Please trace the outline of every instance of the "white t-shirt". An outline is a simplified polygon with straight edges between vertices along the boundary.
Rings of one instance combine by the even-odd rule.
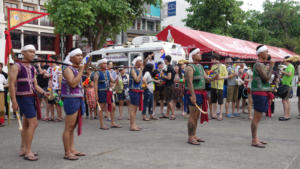
[[[62,68],[59,66],[53,66],[55,67],[50,67],[48,68],[47,73],[51,74],[52,76],[51,81],[53,90],[54,89],[59,89],[59,76],[63,75],[62,74]]]
[[[2,74],[0,74],[0,91],[4,91],[4,85],[8,84],[7,83],[7,81],[4,75]]]
[[[249,77],[248,88],[251,88],[251,85],[253,77],[253,73],[251,69],[248,69],[247,73]]]
[[[152,77],[150,73],[148,72],[146,72],[143,77],[143,79],[145,79],[147,86],[147,87],[152,94],[154,90],[154,86]]]

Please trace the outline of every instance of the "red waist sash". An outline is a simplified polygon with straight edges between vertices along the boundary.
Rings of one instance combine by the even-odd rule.
[[[106,90],[107,99],[108,107],[108,111],[111,112],[112,112],[112,102],[113,92],[108,90],[107,92]]]
[[[139,93],[139,98],[140,96],[139,103],[139,110],[142,111],[143,111],[143,92],[145,91],[136,89],[130,89],[130,91],[134,92]]]
[[[207,112],[208,110],[207,96],[207,92],[204,90],[195,90],[195,94],[197,95],[201,95],[203,96],[202,109],[203,111]],[[208,122],[208,113],[204,114],[205,113],[201,113],[200,121],[201,125],[204,121]],[[186,94],[187,92],[187,94],[191,94],[189,90],[187,90]]]
[[[269,97],[268,98],[268,110],[267,115],[268,117],[272,117],[271,109],[271,105],[272,101],[274,98],[274,94],[272,92],[260,91],[252,91],[252,95],[256,95]]]

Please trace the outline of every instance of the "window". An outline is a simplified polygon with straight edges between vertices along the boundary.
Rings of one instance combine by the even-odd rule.
[[[48,16],[45,16],[41,18],[40,21],[40,25],[43,26],[52,26],[53,28],[53,24],[50,20]],[[41,7],[40,12],[47,13],[47,10],[46,9],[42,9]]]
[[[23,8],[24,10],[35,11],[35,8],[31,6],[28,6],[24,5]],[[38,20],[35,20],[31,22],[28,24],[33,24],[37,25],[38,24]]]
[[[14,30],[10,32],[12,44],[12,48],[15,49],[20,49],[21,47],[21,31],[19,30],[15,30],[17,29]]]
[[[37,32],[25,31],[24,32],[24,46],[30,44],[34,45],[37,50],[38,48],[38,34]]]
[[[135,29],[136,21],[137,20],[133,21],[132,29],[135,30],[136,28]]]
[[[5,20],[7,20],[7,8],[6,7],[13,8],[18,8],[18,5],[14,3],[6,2],[5,1]]]
[[[53,34],[45,33],[41,33],[41,50],[50,51],[54,51],[55,39],[55,35]]]
[[[162,31],[161,30],[161,26],[160,22],[157,22],[156,25],[156,32]]]
[[[154,22],[150,21],[147,22],[147,27],[148,31],[154,31]]]
[[[144,18],[142,21],[142,30],[146,30],[146,20]]]
[[[137,22],[137,30],[141,30],[141,21],[139,19]]]
[[[94,55],[90,56],[92,57],[92,62],[96,62],[101,59],[102,59],[102,55],[100,54],[98,55]]]

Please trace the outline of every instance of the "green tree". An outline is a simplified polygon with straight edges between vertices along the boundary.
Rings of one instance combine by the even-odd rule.
[[[187,17],[184,21],[186,22],[186,26],[199,30],[222,34],[226,35],[231,24],[235,24],[242,23],[244,14],[240,7],[243,3],[242,1],[232,0],[185,0],[191,4],[191,5],[187,10],[189,13]]]
[[[50,15],[49,14],[50,19],[54,22],[55,28],[55,32],[61,34],[67,34],[78,35],[83,36],[88,38],[89,47],[91,45],[94,51],[102,47],[105,42],[107,38],[113,38],[122,31],[126,31],[132,24],[134,20],[144,14],[144,4],[149,4],[160,5],[161,1],[159,0],[51,0],[47,3],[46,7]]]
[[[289,0],[277,0],[273,2],[266,0],[264,3],[264,11],[261,18],[261,27],[265,27],[267,29],[271,32],[272,39],[268,43],[278,46],[286,48],[290,50],[299,52],[300,28],[299,30],[300,24],[300,6],[297,1]]]

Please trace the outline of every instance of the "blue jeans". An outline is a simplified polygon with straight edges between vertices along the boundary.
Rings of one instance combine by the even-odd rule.
[[[147,108],[148,106],[149,114],[152,115],[153,113],[153,93],[151,93],[147,88],[144,92],[143,108],[142,114],[145,115],[146,115]]]

